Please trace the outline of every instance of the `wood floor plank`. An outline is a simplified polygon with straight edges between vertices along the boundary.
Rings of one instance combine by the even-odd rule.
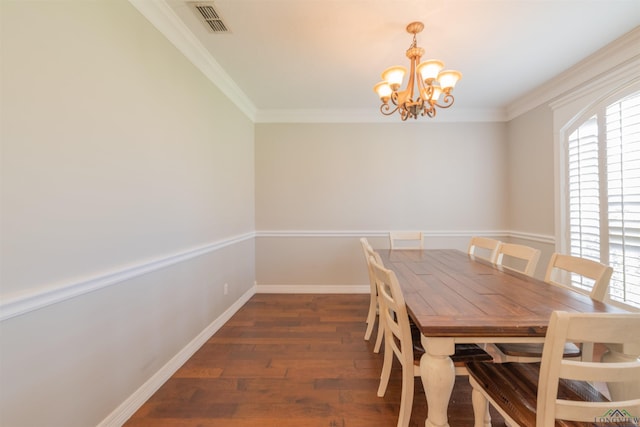
[[[369,295],[294,295],[256,294],[168,380],[124,425],[128,427],[335,427],[396,427],[400,403],[401,377],[400,365],[395,362],[387,391],[383,399],[376,396],[382,364],[383,353],[373,354],[374,338],[370,342],[364,341],[365,321],[369,303]],[[452,427],[469,427],[474,424],[467,377],[457,377],[449,410],[449,422]],[[410,427],[423,427],[427,414],[427,405],[421,382],[417,377],[414,389],[414,402]],[[492,410],[494,426],[504,426],[502,419]]]

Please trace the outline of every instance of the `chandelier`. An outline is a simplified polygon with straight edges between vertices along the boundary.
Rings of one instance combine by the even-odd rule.
[[[417,46],[416,34],[422,31],[425,26],[420,22],[412,22],[406,28],[407,32],[413,35],[413,42],[405,54],[411,61],[409,79],[406,89],[400,90],[404,76],[407,70],[401,66],[394,66],[387,69],[382,73],[382,81],[374,86],[374,90],[383,102],[379,110],[385,115],[391,115],[398,111],[403,121],[409,118],[417,119],[418,115],[427,116],[432,118],[436,116],[436,108],[447,108],[454,104],[454,98],[451,92],[457,82],[463,76],[460,72],[453,70],[442,71],[444,63],[438,60],[430,60],[419,62],[425,50]]]

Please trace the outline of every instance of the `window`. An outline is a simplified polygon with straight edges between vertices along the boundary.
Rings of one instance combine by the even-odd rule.
[[[570,135],[567,142],[568,215],[570,251],[572,255],[596,260],[612,266],[614,270],[609,290],[611,299],[635,306],[640,307],[640,91],[595,110],[595,114],[580,123]],[[592,284],[572,279],[572,285],[588,291]]]

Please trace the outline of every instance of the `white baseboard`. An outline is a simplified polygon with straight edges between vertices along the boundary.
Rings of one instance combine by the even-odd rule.
[[[256,293],[271,293],[294,294],[361,294],[370,293],[370,285],[289,285],[262,285],[258,284],[256,287]]]
[[[123,425],[145,402],[212,336],[256,293],[256,287],[254,286],[243,295],[220,316],[216,319],[150,378],[127,399],[102,421],[96,427],[119,427]]]

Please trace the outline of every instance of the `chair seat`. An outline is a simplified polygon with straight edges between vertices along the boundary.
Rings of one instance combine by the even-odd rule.
[[[494,344],[504,355],[516,357],[541,358],[542,357],[543,343],[508,343],[504,344]],[[581,349],[573,343],[566,343],[564,348],[563,357],[566,358],[576,358],[581,356]]]
[[[466,363],[471,362],[481,362],[492,361],[493,357],[482,348],[476,344],[455,344],[455,354],[451,356],[452,361],[457,365]]]
[[[536,404],[539,374],[540,370],[540,363],[504,363],[500,364],[477,362],[471,362],[466,364],[469,375],[476,380],[481,387],[485,390],[491,399],[497,402],[508,402],[509,414],[520,426],[536,426]],[[577,381],[561,379],[559,384],[558,395],[559,399],[579,401],[604,402],[609,400],[589,383]],[[570,427],[584,427],[586,423],[561,420],[556,420],[555,426]],[[607,426],[629,425],[620,423],[611,423]]]

